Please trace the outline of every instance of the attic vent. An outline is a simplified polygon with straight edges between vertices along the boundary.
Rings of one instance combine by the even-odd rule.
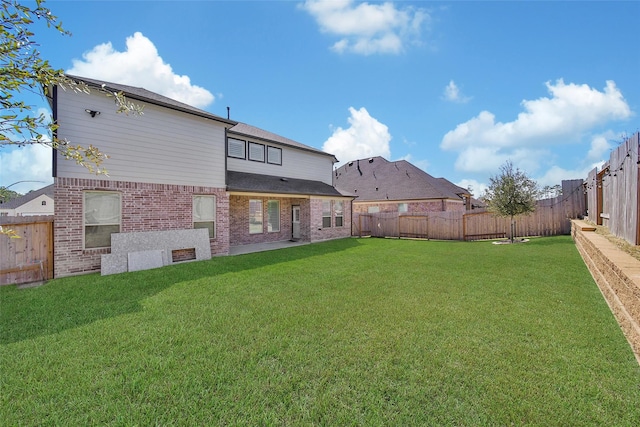
[[[373,163],[374,159],[373,158],[369,158],[368,162],[371,163]]]
[[[288,182],[288,179],[283,177],[279,179],[284,182]]]

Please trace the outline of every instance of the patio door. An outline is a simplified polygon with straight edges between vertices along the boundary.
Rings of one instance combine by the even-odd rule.
[[[292,240],[298,240],[301,238],[300,233],[300,206],[292,206]]]

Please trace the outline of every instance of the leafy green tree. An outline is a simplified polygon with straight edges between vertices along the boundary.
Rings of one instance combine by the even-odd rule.
[[[23,195],[19,193],[2,186],[0,186],[0,204],[3,203],[7,202],[18,197],[22,196]]]
[[[101,164],[109,157],[91,145],[84,147],[56,137],[57,124],[52,122],[47,114],[37,114],[37,107],[26,103],[21,95],[23,93],[33,93],[44,99],[44,92],[56,84],[63,89],[81,93],[90,93],[91,89],[85,84],[73,80],[66,76],[63,70],[53,68],[47,60],[41,58],[32,28],[37,19],[64,36],[71,35],[44,4],[44,0],[36,0],[33,6],[22,5],[18,0],[1,0],[0,17],[0,148],[4,146],[22,146],[30,144],[41,144],[59,151],[67,159],[75,160],[79,164],[98,174],[107,173]],[[118,112],[142,114],[142,107],[128,101],[121,92],[110,92],[104,85],[99,91],[115,99]]]
[[[510,241],[514,241],[515,228],[514,217],[523,214],[529,214],[535,211],[536,207],[536,200],[539,193],[537,183],[526,175],[526,173],[514,167],[511,161],[507,161],[500,169],[501,173],[490,178],[490,184],[487,189],[484,198],[490,211],[499,216],[504,217],[510,217]]]

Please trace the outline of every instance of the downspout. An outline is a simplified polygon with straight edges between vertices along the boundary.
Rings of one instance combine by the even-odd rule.
[[[58,89],[57,85],[53,85],[52,92],[51,103],[53,124],[57,123],[58,114],[57,107],[58,93]],[[57,155],[56,150],[52,148],[52,177],[55,178],[57,177]],[[58,133],[56,128],[53,132],[52,137],[55,142],[57,138]]]

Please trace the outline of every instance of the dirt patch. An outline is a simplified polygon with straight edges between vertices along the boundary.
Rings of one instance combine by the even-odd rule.
[[[509,239],[505,240],[501,240],[492,242],[492,243],[497,245],[508,244],[513,244],[524,243],[529,242],[529,239],[523,238],[515,238],[513,242]]]

